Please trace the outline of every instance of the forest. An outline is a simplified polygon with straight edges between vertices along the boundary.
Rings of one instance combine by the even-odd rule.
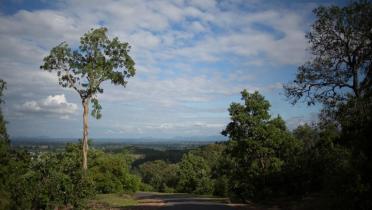
[[[32,152],[13,147],[6,128],[7,122],[0,111],[0,209],[92,209],[91,201],[96,195],[113,193],[132,194],[139,191],[194,194],[227,197],[233,202],[244,203],[269,203],[287,200],[285,209],[372,209],[372,27],[372,2],[359,0],[344,7],[335,6],[319,7],[314,10],[315,20],[306,37],[310,45],[311,59],[299,67],[294,78],[282,86],[289,103],[305,103],[311,106],[318,103],[322,106],[318,121],[311,124],[301,124],[290,130],[281,116],[270,116],[271,103],[259,91],[241,90],[241,101],[232,102],[228,109],[230,121],[221,133],[229,140],[187,149],[166,150],[122,148],[109,150],[93,146],[84,123],[84,135],[81,140],[66,144],[64,149],[55,151]],[[107,28],[98,28],[87,32],[81,39],[80,51],[72,51],[65,42],[52,49],[50,54],[44,59],[41,70],[58,72],[60,85],[75,89],[81,98],[85,116],[88,117],[88,106],[92,103],[94,117],[99,118],[101,107],[96,96],[104,91],[98,86],[102,80],[109,80],[115,85],[126,85],[126,79],[135,75],[134,62],[129,55],[128,45],[116,39],[110,40],[106,37]],[[0,80],[0,102],[4,104],[3,97],[7,90],[6,81]],[[302,207],[303,201],[309,197],[314,200]],[[118,73],[113,70],[120,67],[125,71]]]

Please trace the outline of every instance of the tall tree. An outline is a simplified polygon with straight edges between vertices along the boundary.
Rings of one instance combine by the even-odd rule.
[[[194,155],[190,153],[186,153],[179,164],[178,177],[179,177],[178,184],[178,190],[181,192],[193,193],[198,194],[211,194],[213,190],[213,183],[211,179],[211,169],[208,165],[207,161],[203,158],[199,156]]]
[[[269,113],[270,104],[259,92],[250,93],[245,90],[241,92],[243,103],[231,103],[229,110],[231,121],[222,134],[228,136],[229,140],[227,144],[227,154],[232,161],[232,165],[228,173],[233,192],[244,201],[250,198],[257,198],[270,195],[275,189],[278,178],[283,168],[286,168],[291,159],[295,157],[301,147],[301,142],[297,141],[290,133],[286,127],[284,120],[279,116],[272,119]],[[286,185],[282,184],[278,189],[286,188],[287,182]]]
[[[67,43],[63,42],[51,50],[49,55],[44,58],[41,69],[51,72],[57,72],[59,83],[62,87],[69,88],[73,88],[79,95],[81,99],[83,108],[83,169],[87,170],[88,136],[88,121],[89,103],[92,102],[92,116],[98,119],[102,116],[100,112],[102,108],[96,96],[104,91],[100,85],[105,81],[110,81],[115,85],[120,85],[125,87],[127,83],[126,78],[135,76],[135,63],[129,55],[130,47],[127,42],[122,42],[116,37],[111,40],[106,36],[107,28],[100,28],[98,29],[92,29],[81,37],[80,41],[80,45],[78,49],[72,50]]]
[[[371,172],[372,151],[371,132],[372,116],[371,112],[372,108],[372,2],[367,0],[353,1],[348,5],[342,8],[337,6],[319,7],[313,11],[317,18],[306,37],[309,41],[313,59],[299,67],[295,80],[284,87],[288,97],[294,104],[301,98],[311,104],[319,102],[325,105],[322,111],[322,127],[330,122],[336,124],[336,129],[332,129],[324,136],[319,136],[319,141],[311,151],[319,154],[314,163],[321,163],[328,171],[325,178],[331,185],[327,183],[340,200],[336,203],[341,203],[342,207],[348,209],[371,209],[372,183]],[[319,171],[319,167],[314,167]]]
[[[372,87],[372,5],[370,1],[360,1],[358,2],[353,2],[349,5],[341,8],[337,6],[323,7],[318,7],[313,11],[317,18],[310,31],[306,36],[310,45],[310,50],[313,56],[311,60],[299,67],[295,81],[284,86],[287,96],[295,103],[302,98],[310,104],[318,102],[333,106],[340,102],[344,102],[351,97],[361,98]]]
[[[9,137],[7,133],[6,126],[6,122],[3,116],[2,111],[0,106],[0,143],[1,144],[8,145],[9,143]],[[2,100],[3,94],[4,89],[6,89],[6,82],[4,80],[0,79],[0,105],[3,103],[3,98]]]
[[[2,104],[3,91],[6,87],[6,83],[1,78],[0,80],[0,209],[5,209],[9,208],[10,200],[10,195],[8,187],[8,181],[9,175],[8,171],[9,167],[9,140],[8,135],[6,129],[6,123],[2,114],[1,104]]]

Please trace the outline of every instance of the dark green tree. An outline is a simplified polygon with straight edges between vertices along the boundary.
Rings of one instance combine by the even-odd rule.
[[[332,6],[326,7],[320,6],[313,11],[317,18],[312,27],[306,36],[310,45],[310,50],[313,56],[311,60],[299,67],[295,81],[284,86],[286,94],[291,101],[295,104],[299,99],[303,99],[310,104],[318,102],[333,106],[340,102],[345,102],[351,97],[361,98],[371,89],[372,83],[372,69],[371,65],[372,59],[372,5],[370,1],[358,1],[344,7]]]
[[[213,195],[226,197],[228,194],[228,180],[224,172],[225,169],[224,166],[226,163],[228,165],[224,152],[226,149],[226,145],[224,141],[220,143],[209,144],[190,151],[189,153],[196,156],[203,158],[206,162],[211,171],[209,175],[209,179],[211,179],[213,183]]]
[[[152,186],[154,190],[161,192],[174,192],[177,184],[178,182],[178,177],[177,172],[179,167],[175,164],[168,163],[162,160],[156,160],[154,161],[150,161],[140,165],[139,167],[139,171],[142,177],[143,182]]]
[[[311,126],[307,124],[303,124],[305,125],[300,125],[295,129],[293,130],[293,134],[297,139],[301,140],[304,144],[304,149],[307,150],[313,148],[319,139],[319,135],[317,130],[315,126]]]
[[[371,164],[372,158],[371,128],[372,114],[372,2],[362,0],[360,1],[353,1],[345,7],[332,6],[324,7],[319,7],[313,11],[317,18],[307,36],[313,56],[312,60],[299,67],[295,80],[284,87],[288,97],[294,104],[300,99],[305,99],[309,105],[320,101],[324,106],[321,116],[323,126],[336,126],[336,129],[328,129],[325,136],[319,135],[318,141],[313,149],[308,151],[316,155],[313,161],[319,165],[328,165],[324,178],[327,182],[326,186],[338,197],[339,208],[354,209],[370,209],[372,205],[370,198],[372,194]]]
[[[285,168],[299,152],[301,148],[301,142],[296,140],[287,129],[283,120],[279,117],[271,119],[269,112],[270,104],[262,95],[257,92],[250,94],[245,89],[242,93],[242,99],[245,104],[232,103],[229,109],[231,120],[222,134],[229,136],[226,153],[231,158],[231,164],[229,172],[230,185],[234,194],[244,201],[250,198],[261,198],[272,194],[276,189],[280,189],[279,184],[275,182],[281,174],[283,168]]]
[[[96,191],[98,193],[107,193],[130,192],[128,193],[136,192],[139,188],[140,182],[140,178],[130,173],[130,166],[132,162],[132,159],[126,152],[114,154],[104,153],[103,151],[95,150],[91,155],[91,164],[90,173],[95,183]]]
[[[372,91],[368,91],[370,92],[362,98],[356,98],[350,99],[347,103],[340,105],[336,111],[336,119],[342,128],[342,131],[338,143],[351,152],[351,156],[349,160],[349,168],[337,171],[336,171],[335,175],[338,180],[333,183],[333,190],[340,198],[340,203],[351,209],[372,209],[372,203],[370,197],[372,197],[372,164],[372,143],[371,139],[372,133]],[[337,163],[340,165],[343,163]]]
[[[211,175],[211,171],[206,160],[199,156],[194,155],[190,153],[186,153],[179,164],[179,169],[178,174],[179,178],[178,187],[178,191],[181,192],[200,194],[211,194],[213,190],[213,183],[211,179],[210,180]]]
[[[211,168],[213,171],[218,165],[223,152],[225,149],[225,144],[221,143],[216,143],[214,144],[209,144],[190,151],[191,154],[202,157],[207,163],[210,169]]]
[[[73,88],[79,95],[82,101],[83,111],[83,169],[87,170],[88,136],[88,120],[89,104],[91,101],[93,109],[91,113],[95,118],[99,119],[101,115],[100,111],[102,107],[99,103],[97,95],[104,92],[101,85],[104,81],[111,81],[111,84],[125,86],[127,83],[126,78],[133,77],[135,74],[134,60],[129,56],[130,47],[128,43],[122,42],[116,37],[111,40],[106,36],[107,28],[100,28],[98,29],[92,29],[81,37],[80,41],[80,45],[78,49],[72,50],[67,43],[63,42],[51,50],[49,55],[44,58],[41,69],[51,72],[56,72],[59,79],[59,83],[62,87],[69,88]]]

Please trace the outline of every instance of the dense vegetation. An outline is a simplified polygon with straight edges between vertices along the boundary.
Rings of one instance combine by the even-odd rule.
[[[138,190],[166,192],[179,192],[227,196],[234,200],[245,202],[252,200],[260,202],[283,197],[298,199],[314,194],[327,199],[327,205],[323,208],[344,209],[372,209],[372,112],[372,49],[371,42],[372,6],[368,1],[352,2],[348,7],[320,7],[314,11],[317,19],[307,36],[314,56],[312,60],[299,67],[295,80],[284,87],[287,95],[295,104],[302,98],[310,105],[316,103],[324,104],[317,123],[300,125],[292,131],[287,128],[283,119],[279,116],[274,117],[270,115],[270,103],[258,92],[251,93],[245,90],[241,91],[242,103],[232,103],[228,109],[231,121],[221,133],[230,139],[226,142],[211,144],[188,150],[162,152],[145,150],[145,157],[137,156],[127,150],[112,152],[107,152],[93,148],[89,154],[88,171],[82,170],[82,144],[68,144],[63,151],[36,153],[12,149],[6,129],[6,124],[0,109],[0,209],[53,209],[57,207],[83,208],[87,200],[98,193],[134,192]],[[0,80],[0,98],[6,86],[5,82]]]

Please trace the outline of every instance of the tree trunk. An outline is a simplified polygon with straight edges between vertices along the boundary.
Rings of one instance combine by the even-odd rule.
[[[88,121],[89,105],[89,101],[90,100],[86,99],[82,101],[83,109],[83,140],[82,144],[83,158],[83,170],[86,171],[88,166],[87,164],[88,146]]]
[[[360,98],[360,91],[359,82],[358,67],[354,64],[355,62],[354,60],[352,69],[353,79],[353,89],[354,93],[357,98]],[[356,58],[352,59],[355,60],[355,59]]]

